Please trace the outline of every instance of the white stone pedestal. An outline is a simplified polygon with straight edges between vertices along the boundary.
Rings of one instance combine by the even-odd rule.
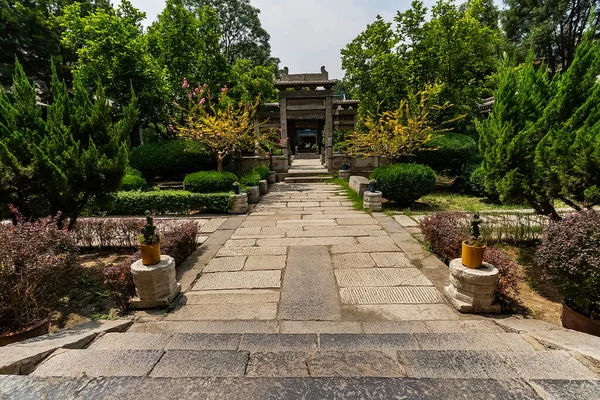
[[[248,187],[248,203],[253,204],[258,203],[260,199],[260,191],[259,186]]]
[[[268,181],[266,180],[263,180],[259,181],[259,190],[261,195],[266,195],[268,192]]]
[[[238,195],[233,194],[229,211],[230,214],[243,214],[247,213],[249,209],[248,202],[248,193],[242,193]]]
[[[451,261],[450,266],[450,283],[445,289],[445,295],[457,310],[463,313],[501,313],[501,306],[495,303],[495,291],[500,278],[498,269],[490,264],[484,263],[479,269],[469,269],[462,264],[462,259],[456,259]]]
[[[339,178],[346,180],[344,181],[349,181],[352,173],[350,170],[341,170],[337,173],[339,174]]]
[[[271,171],[269,172],[268,183],[272,184],[276,183],[276,171]]]
[[[133,308],[137,309],[156,308],[160,308],[167,307],[181,291],[181,286],[176,280],[175,262],[173,258],[166,255],[162,255],[161,260],[158,264],[150,266],[144,266],[141,260],[136,261],[131,267],[131,271],[136,289],[136,296],[131,303]]]
[[[364,199],[363,206],[365,210],[378,211],[382,211],[382,192],[374,192],[366,191],[364,194]]]

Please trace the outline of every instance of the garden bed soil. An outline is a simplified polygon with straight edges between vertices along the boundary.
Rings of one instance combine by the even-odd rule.
[[[50,328],[51,333],[64,329],[71,328],[93,320],[104,319],[116,319],[118,315],[117,309],[114,303],[106,293],[106,289],[103,284],[104,278],[102,271],[105,266],[118,263],[129,257],[135,251],[129,250],[114,250],[82,252],[79,259],[81,265],[77,272],[76,282],[71,289],[68,295],[63,298],[51,321]]]
[[[562,310],[561,297],[558,293],[553,283],[544,277],[543,271],[533,263],[534,257],[534,247],[525,247],[503,246],[502,250],[523,268],[525,280],[519,284],[521,292],[520,296],[523,304],[525,306],[530,317],[560,326],[562,326],[561,319]]]

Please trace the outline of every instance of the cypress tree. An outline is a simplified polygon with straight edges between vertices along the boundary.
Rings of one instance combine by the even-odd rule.
[[[36,90],[26,76],[21,66],[17,61],[12,91],[0,93],[0,199],[4,205],[13,203],[26,217],[33,218],[62,212],[61,221],[69,218],[69,227],[73,226],[84,207],[93,199],[101,200],[118,189],[128,164],[128,138],[137,120],[138,113],[136,96],[132,93],[130,103],[122,108],[120,117],[112,107],[101,85],[92,96],[78,77],[74,76],[73,93],[69,93],[64,82],[60,82],[52,65],[52,101],[46,110],[47,118],[42,118],[42,106],[36,104]]]

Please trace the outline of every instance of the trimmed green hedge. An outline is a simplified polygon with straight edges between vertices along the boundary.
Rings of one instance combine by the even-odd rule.
[[[415,162],[420,164],[427,165],[437,171],[449,170],[450,172],[458,174],[464,169],[475,156],[477,152],[477,144],[474,139],[467,135],[456,133],[437,134],[426,144],[424,148],[417,152],[414,158]]]
[[[371,179],[377,180],[377,189],[383,193],[383,197],[400,205],[404,206],[409,205],[423,196],[433,191],[436,185],[436,174],[430,167],[417,164],[396,164],[375,169],[371,175]]]
[[[197,171],[214,169],[216,165],[212,152],[204,145],[192,140],[171,140],[137,147],[130,151],[129,160],[131,167],[140,171],[145,178],[149,180],[160,179],[179,179],[188,174]]]
[[[146,210],[161,214],[169,213],[172,214],[187,214],[191,212],[220,213],[227,213],[229,209],[231,193],[213,193],[207,194],[193,193],[186,191],[155,191],[153,192],[118,192],[115,199],[114,208],[112,212],[113,215],[145,215]]]
[[[147,181],[143,177],[140,171],[130,168],[122,179],[121,186],[120,190],[125,191],[144,190],[147,186]]]
[[[237,181],[238,179],[236,175],[229,172],[207,171],[201,171],[186,176],[184,180],[184,189],[191,192],[198,193],[212,193],[227,192],[233,190],[233,183]]]

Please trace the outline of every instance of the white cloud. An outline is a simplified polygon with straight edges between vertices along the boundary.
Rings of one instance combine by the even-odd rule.
[[[410,7],[411,0],[297,0],[252,0],[252,4],[261,10],[261,22],[271,36],[272,55],[281,59],[280,67],[288,66],[291,73],[318,72],[321,66],[325,65],[332,78],[343,78],[340,50],[350,42],[372,22],[378,14],[390,21],[398,10],[404,10]],[[165,0],[132,0],[133,5],[148,14],[144,25],[149,25],[163,9]],[[426,5],[431,6],[436,0],[425,0]]]

